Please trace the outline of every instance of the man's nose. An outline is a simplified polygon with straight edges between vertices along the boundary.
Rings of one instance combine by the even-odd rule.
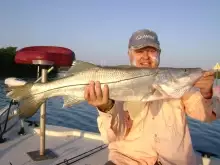
[[[143,54],[143,58],[148,59],[149,57],[149,52],[148,51],[144,51]]]

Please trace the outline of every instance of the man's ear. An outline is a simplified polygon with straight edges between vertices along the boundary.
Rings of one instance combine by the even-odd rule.
[[[130,50],[129,48],[127,52],[128,56],[130,56]]]
[[[130,62],[132,59],[132,53],[130,49],[128,49],[128,55]]]
[[[159,52],[159,56],[160,55],[162,50],[160,48]]]

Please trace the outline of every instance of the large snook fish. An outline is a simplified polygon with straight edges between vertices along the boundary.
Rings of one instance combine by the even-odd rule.
[[[13,86],[9,87],[10,92],[6,94],[9,98],[22,102],[19,108],[24,117],[25,114],[32,115],[29,113],[35,113],[42,103],[49,98],[57,96],[63,96],[64,100],[64,107],[71,106],[74,104],[84,101],[84,87],[89,84],[90,81],[100,81],[102,88],[106,83],[109,87],[109,98],[119,101],[142,101],[144,102],[162,99],[173,98],[178,98],[182,97],[184,93],[190,90],[193,85],[202,75],[204,71],[199,68],[155,68],[157,69],[139,68],[124,65],[122,66],[98,66],[90,63],[76,60],[74,66],[72,66],[65,77],[49,82],[43,84],[41,83],[29,83],[19,86]],[[36,111],[34,112],[27,111],[31,109]]]

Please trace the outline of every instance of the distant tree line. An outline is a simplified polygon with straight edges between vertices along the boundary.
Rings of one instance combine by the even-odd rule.
[[[36,78],[37,76],[37,67],[36,65],[20,64],[15,63],[15,60],[14,60],[16,53],[17,47],[7,47],[5,48],[0,48],[0,77],[21,77],[32,78]],[[56,76],[58,69],[59,68],[56,68],[47,76],[52,77]]]

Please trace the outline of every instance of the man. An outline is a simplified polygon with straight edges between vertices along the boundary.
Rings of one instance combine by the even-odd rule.
[[[197,165],[196,155],[193,150],[188,126],[186,122],[186,115],[204,122],[209,122],[215,119],[215,114],[212,107],[212,87],[214,79],[214,73],[205,73],[204,76],[194,85],[201,90],[194,90],[184,95],[182,99],[174,99],[162,100],[144,103],[136,102],[119,102],[109,99],[109,90],[106,85],[102,91],[99,82],[92,82],[85,88],[85,98],[89,104],[97,107],[99,114],[97,121],[100,132],[105,142],[109,144],[109,161],[105,164],[120,165],[153,165],[157,164],[170,165]],[[129,47],[128,54],[131,65],[135,65],[137,67],[142,67],[155,68],[159,66],[161,49],[157,34],[151,30],[143,29],[133,33],[129,41]]]

